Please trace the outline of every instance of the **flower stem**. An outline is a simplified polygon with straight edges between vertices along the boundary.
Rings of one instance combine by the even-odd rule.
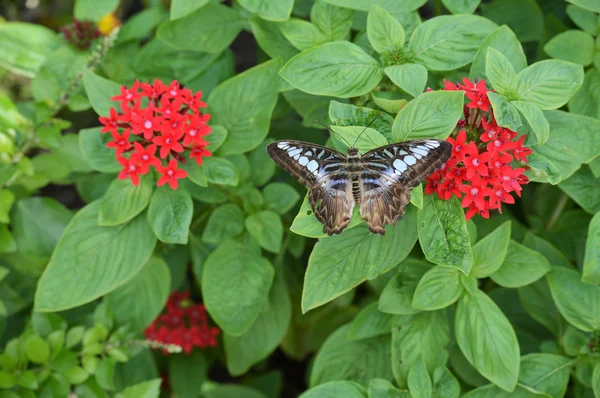
[[[548,230],[552,229],[552,228],[558,220],[562,213],[563,212],[568,200],[568,196],[564,193],[563,192],[546,225],[546,229]]]

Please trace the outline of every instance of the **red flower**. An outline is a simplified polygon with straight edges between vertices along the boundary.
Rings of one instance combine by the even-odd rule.
[[[502,185],[497,185],[492,188],[492,193],[489,199],[490,207],[498,209],[501,214],[501,203],[515,204],[514,198],[506,191]]]
[[[143,134],[145,140],[151,140],[155,132],[160,130],[163,119],[161,116],[155,116],[154,113],[155,109],[153,107],[149,107],[148,109],[142,110],[137,114],[131,118],[132,126],[132,130],[133,134]]]
[[[184,170],[177,169],[177,160],[173,159],[169,163],[167,167],[157,166],[156,168],[158,172],[163,175],[159,179],[157,185],[162,186],[168,182],[172,189],[177,189],[178,185],[178,179],[187,177],[187,172]]]
[[[179,140],[183,134],[183,132],[164,131],[161,136],[156,137],[151,141],[155,144],[161,146],[160,153],[160,158],[166,158],[170,153],[172,151],[179,153],[183,152],[183,146],[179,142]]]
[[[143,174],[141,171],[141,167],[137,164],[136,164],[135,160],[127,159],[123,157],[120,157],[116,160],[124,167],[122,171],[118,174],[118,179],[125,179],[130,178],[135,187],[139,185],[139,174]]]
[[[481,184],[481,179],[479,176],[475,176],[475,178],[471,181],[471,185],[462,184],[458,189],[465,194],[462,200],[461,205],[464,207],[468,207],[473,203],[479,209],[485,209],[485,201],[484,197],[491,195],[492,191],[488,188]]]
[[[526,137],[524,134],[518,141],[515,142],[516,146],[514,150],[514,155],[516,159],[522,161],[527,162],[527,156],[529,156],[532,152],[531,148],[526,148],[522,146]]]
[[[492,155],[488,152],[484,152],[484,153],[472,156],[469,156],[464,159],[464,163],[467,168],[466,176],[470,181],[477,172],[481,176],[488,176],[488,168],[487,163]]]
[[[452,155],[458,160],[463,160],[466,155],[472,155],[477,153],[477,148],[473,145],[466,144],[467,136],[465,130],[460,130],[455,140],[450,137],[446,140],[453,145]]]
[[[119,124],[119,116],[116,111],[112,106],[110,109],[110,117],[99,117],[99,120],[104,126],[101,130],[102,133],[109,132],[118,132]]]
[[[213,154],[210,151],[206,150],[204,146],[200,145],[193,147],[190,153],[190,158],[194,158],[200,167],[202,164],[202,158],[205,157],[209,157]]]
[[[126,105],[130,102],[135,102],[141,97],[138,93],[140,83],[137,79],[130,90],[127,86],[121,86],[120,90],[121,94],[116,96],[111,97],[111,100],[116,101],[121,101],[121,106]]]
[[[112,136],[114,140],[109,142],[105,145],[110,148],[116,148],[117,154],[118,155],[129,149],[131,146],[131,142],[129,141],[130,129],[126,129],[122,135],[120,135],[115,131],[111,132]]]
[[[135,159],[141,165],[142,174],[147,174],[151,165],[155,167],[161,165],[161,161],[154,155],[156,151],[157,147],[154,143],[145,148],[140,144],[138,142],[134,142],[134,146],[135,150],[131,157]]]

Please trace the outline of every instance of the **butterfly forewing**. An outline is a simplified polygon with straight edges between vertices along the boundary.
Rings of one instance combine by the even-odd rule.
[[[267,150],[272,159],[276,162],[300,183],[310,188],[308,199],[314,214],[318,220],[324,224],[324,232],[329,235],[338,234],[349,224],[355,203],[352,193],[352,181],[347,169],[347,163],[346,156],[334,150],[314,144],[298,141],[277,141],[267,145]]]
[[[405,207],[410,200],[410,190],[421,182],[430,174],[445,163],[450,158],[452,146],[447,142],[435,140],[415,140],[381,147],[364,154],[361,159],[360,190],[360,210],[361,216],[367,223],[371,232],[384,235],[386,224],[395,225],[404,213]]]

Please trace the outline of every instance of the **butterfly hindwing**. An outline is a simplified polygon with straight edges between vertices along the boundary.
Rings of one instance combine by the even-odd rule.
[[[421,182],[430,174],[445,163],[450,158],[452,146],[447,142],[436,140],[415,140],[381,147],[366,153],[361,157],[360,192],[360,210],[361,216],[367,223],[371,232],[384,235],[386,224],[395,225],[404,213],[405,207],[410,200],[410,190]]]
[[[332,149],[313,144],[299,141],[277,141],[266,146],[269,156],[300,183],[310,188],[308,199],[314,214],[318,220],[324,224],[323,231],[329,235],[338,234],[348,225],[352,216],[352,211],[355,204],[352,192],[352,181],[346,169],[346,156]]]

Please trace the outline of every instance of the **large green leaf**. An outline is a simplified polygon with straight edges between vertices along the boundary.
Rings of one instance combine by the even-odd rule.
[[[73,215],[70,211],[53,199],[46,197],[31,197],[19,200],[13,207],[10,214],[12,233],[19,249],[23,253],[33,254],[40,257],[49,257],[52,253],[68,223]]]
[[[307,21],[300,19],[293,18],[285,23],[280,25],[281,34],[297,49],[301,51],[324,43],[328,41],[327,37],[324,34],[316,25]]]
[[[283,0],[279,1],[261,0],[239,0],[239,4],[251,12],[259,15],[263,19],[270,21],[285,21],[289,19],[294,4],[294,0]]]
[[[389,357],[390,353],[390,339],[389,335],[357,340],[348,339],[349,325],[344,325],[331,334],[327,339],[315,357],[311,371],[309,383],[311,387],[336,380],[348,380],[367,386],[371,378],[377,377],[392,380],[392,374]]]
[[[476,243],[473,247],[473,266],[470,275],[477,278],[484,278],[496,272],[501,266],[504,261],[509,246],[511,233],[511,221],[506,221],[492,232]]]
[[[101,200],[98,222],[99,226],[112,226],[121,224],[130,220],[142,212],[147,207],[150,202],[154,188],[154,180],[152,174],[147,174],[140,177],[139,186],[134,186],[130,179],[122,180],[115,179],[110,185],[106,193]]]
[[[488,19],[479,16],[469,15],[456,15],[454,16],[440,16],[430,19],[417,27],[411,37],[408,47],[414,60],[423,65],[429,70],[454,70],[471,62],[477,50],[489,34],[498,26]]]
[[[586,249],[584,261],[582,281],[587,283],[600,284],[600,211],[594,215],[590,223],[588,235],[586,243]]]
[[[302,394],[301,394],[299,398],[332,398],[336,397],[353,398],[367,398],[365,388],[359,384],[351,381],[332,381],[317,386],[308,390]],[[368,396],[372,398],[372,395]]]
[[[422,93],[425,88],[427,81],[427,71],[424,66],[414,63],[408,63],[406,64],[389,66],[384,69],[385,74],[389,77],[392,82],[411,95],[416,97]]]
[[[597,1],[593,0],[567,0],[568,2],[573,4],[586,10],[588,10],[596,13],[600,13],[600,6]]]
[[[366,94],[378,84],[383,75],[383,70],[379,62],[368,55],[359,47],[355,44],[342,41],[319,45],[304,51],[290,59],[280,71],[282,77],[295,87],[310,94],[321,95],[329,95],[344,98],[354,97]]]
[[[345,293],[365,280],[372,279],[389,270],[404,259],[412,249],[416,241],[416,216],[414,210],[410,206],[402,219],[394,227],[387,225],[385,237],[370,233],[366,225],[361,225],[349,230],[345,230],[342,234],[321,240],[315,245],[308,262],[302,298],[302,308],[304,312],[324,304]]]
[[[378,306],[378,302],[375,301],[362,308],[362,310],[358,313],[350,324],[348,336],[351,340],[357,340],[391,333],[391,331],[393,316],[379,311]]]
[[[211,0],[172,0],[171,3],[169,16],[171,20],[174,20],[185,16],[202,7],[207,4]]]
[[[88,69],[84,71],[83,83],[87,97],[96,113],[101,116],[109,116],[111,107],[117,109],[117,103],[110,100],[110,98],[119,94],[121,85],[97,75]]]
[[[168,360],[169,379],[173,393],[182,398],[197,398],[203,384],[208,378],[209,362],[204,352],[200,350],[195,350],[188,354],[184,353],[169,355]]]
[[[542,109],[546,110],[559,108],[566,103],[577,90],[581,87],[584,77],[583,67],[574,63],[558,60],[544,60],[533,64],[521,71],[517,77],[517,90],[519,98],[530,102]]]
[[[263,190],[265,202],[268,208],[281,214],[284,214],[294,207],[300,198],[300,195],[296,189],[288,184],[278,182],[274,182],[267,185]]]
[[[470,363],[485,377],[506,391],[513,391],[516,386],[519,373],[519,345],[515,333],[511,324],[494,302],[484,293],[478,290],[475,296],[465,293],[459,301],[456,312],[455,325],[455,330],[457,342],[461,350]]]
[[[241,375],[247,372],[250,367],[266,358],[278,346],[288,330],[291,318],[291,303],[283,276],[277,275],[273,283],[265,308],[250,328],[241,336],[224,335],[224,345],[229,373],[234,376]]]
[[[107,14],[111,13],[116,10],[119,4],[119,0],[107,0],[100,3],[93,0],[76,0],[74,8],[74,17],[81,20],[90,20],[94,22],[97,22],[103,17]]]
[[[566,357],[559,355],[544,353],[536,353],[523,356],[521,359],[521,364],[519,378],[519,383],[538,391],[548,394],[553,397],[564,397],[570,377],[571,369],[576,362]]]
[[[517,76],[515,71],[509,60],[499,51],[491,47],[487,49],[486,60],[486,76],[491,87],[501,94],[508,95],[516,89]]]
[[[538,145],[535,138],[528,134],[526,145],[534,151],[528,158],[528,163],[532,168],[528,174],[533,180],[556,184],[572,175],[582,164],[590,162],[600,154],[600,140],[595,139],[600,128],[600,121],[589,117],[560,111],[548,111],[543,113],[550,124],[550,134],[547,142],[543,145]]]
[[[447,201],[440,200],[436,195],[425,195],[423,209],[419,209],[417,219],[420,244],[427,259],[432,262],[441,265],[449,265],[457,268],[466,275],[469,275],[473,260],[473,254],[463,209],[457,199],[453,198]]]
[[[567,195],[583,208],[586,212],[593,214],[600,211],[600,198],[598,194],[600,187],[600,179],[596,177],[588,166],[584,165],[567,179],[562,181],[559,185],[560,189],[564,191]]]
[[[442,2],[447,9],[453,14],[473,14],[477,8],[481,1],[482,0],[442,0]]]
[[[399,50],[403,47],[405,40],[405,32],[400,22],[384,9],[375,5],[370,11],[367,18],[367,32],[369,41],[374,50],[380,53],[384,53]]]
[[[524,69],[527,65],[527,60],[520,42],[512,30],[504,24],[492,32],[481,45],[476,54],[471,66],[470,75],[471,79],[477,78],[482,79],[488,79],[485,70],[486,59],[488,48],[493,48],[501,52],[508,60],[517,73]]]
[[[398,274],[391,278],[381,293],[378,306],[379,310],[385,313],[404,315],[411,315],[420,311],[412,307],[412,302],[417,285],[425,273],[431,268],[431,264],[424,261],[408,259],[399,266]]]
[[[577,271],[561,267],[553,267],[551,271],[548,275],[548,281],[553,299],[560,312],[570,324],[583,331],[590,332],[600,329],[600,286],[581,282],[581,276]]]
[[[550,265],[546,258],[541,254],[524,246],[513,240],[511,240],[504,260],[500,268],[489,276],[500,286],[511,288],[521,287],[532,283],[538,280],[550,270]]]
[[[252,32],[256,41],[262,50],[273,59],[279,57],[285,62],[298,53],[298,51],[291,42],[287,40],[283,33],[284,24],[277,22],[272,22],[257,18],[253,18],[251,21]],[[310,25],[310,23],[303,21]]]
[[[228,203],[216,208],[211,214],[202,235],[202,240],[208,243],[217,244],[230,238],[234,238],[242,233],[244,229],[244,213],[239,207],[231,203]]]
[[[391,383],[388,380],[376,378],[371,380],[368,387],[368,398],[411,398],[410,392],[406,391],[402,391],[398,389]]]
[[[116,172],[120,171],[123,167],[117,160],[115,149],[106,147],[106,144],[113,139],[111,135],[107,133],[101,133],[101,128],[95,127],[97,128],[82,129],[79,133],[79,144],[83,156],[87,163],[95,170],[107,173]]]
[[[331,99],[329,107],[329,117],[333,125],[340,126],[367,126],[371,122],[370,127],[380,133],[390,141],[392,137],[391,130],[394,120],[391,116],[374,109],[363,107],[359,107],[349,104],[342,103]]]
[[[404,0],[400,2],[393,0],[323,0],[329,3],[338,6],[364,11],[369,11],[374,4],[384,9],[393,14],[400,13],[407,13],[415,10],[422,6],[426,3],[426,0]]]
[[[444,308],[454,303],[461,295],[464,289],[461,283],[460,272],[455,267],[435,266],[423,275],[416,288],[412,301],[412,305],[415,309],[431,311]]]
[[[105,298],[116,321],[120,325],[128,324],[134,332],[142,332],[161,312],[167,300],[170,290],[170,273],[165,261],[157,257],[152,257],[146,264],[139,273],[126,283],[107,295]]]
[[[429,138],[444,139],[448,137],[455,127],[463,112],[463,106],[464,94],[460,91],[434,91],[424,93],[419,95],[398,112],[394,121],[392,129],[392,134],[394,142],[418,139]]]
[[[280,252],[283,235],[283,227],[280,215],[270,210],[264,210],[246,217],[245,224],[246,228],[250,235],[254,237],[261,247],[270,252],[276,253]]]
[[[40,311],[48,311],[55,312],[82,305],[110,292],[130,279],[142,268],[149,258],[154,248],[156,240],[148,224],[144,213],[124,224],[112,227],[102,227],[97,224],[100,201],[95,201],[83,208],[74,216],[65,230],[38,284],[35,297],[35,310]]]
[[[258,146],[266,137],[269,131],[271,115],[277,101],[277,90],[279,86],[279,79],[277,73],[281,66],[281,60],[272,60],[252,68],[222,83],[212,91],[207,101],[209,105],[208,109],[212,116],[211,122],[225,127],[229,133],[219,152],[225,155],[241,154]]]
[[[346,39],[352,25],[354,17],[354,12],[348,7],[343,6],[337,7],[334,5],[328,4],[324,1],[316,1],[313,6],[310,13],[310,19],[324,35],[328,41],[336,41]]]
[[[203,7],[179,19],[168,21],[160,25],[156,34],[159,39],[164,41],[174,47],[184,50],[213,53],[219,53],[228,47],[243,27],[245,22],[238,13],[232,9],[223,5],[213,4],[208,4]]]
[[[332,129],[340,135],[332,135],[332,139],[335,147],[343,153],[346,152],[349,147],[348,142],[357,148],[358,148],[360,153],[365,153],[369,151],[388,144],[387,139],[379,132],[369,127],[355,126],[333,126]],[[343,137],[345,141],[342,141],[339,136]]]
[[[568,104],[570,112],[593,117],[599,120],[600,116],[600,71],[595,68],[589,68],[585,75],[583,84],[579,90],[572,97]]]
[[[509,103],[518,110],[525,119],[536,136],[538,142],[541,146],[547,141],[550,133],[550,126],[543,112],[538,107],[527,101],[516,100]]]
[[[553,58],[567,61],[579,64],[584,66],[588,66],[592,63],[595,51],[595,45],[594,38],[591,34],[578,30],[568,30],[568,31],[560,33],[554,37],[544,45],[544,51]]]
[[[188,241],[188,235],[193,213],[193,202],[189,193],[182,189],[178,190],[173,190],[169,186],[165,185],[156,189],[150,203],[148,214],[148,221],[158,239],[163,242],[167,243],[186,244]]]
[[[259,316],[264,305],[267,300],[274,274],[273,267],[267,259],[261,256],[259,249],[248,242],[230,240],[222,244],[208,256],[204,264],[202,279],[202,291],[206,307],[211,316],[224,331],[230,335],[239,336],[247,332]]]

